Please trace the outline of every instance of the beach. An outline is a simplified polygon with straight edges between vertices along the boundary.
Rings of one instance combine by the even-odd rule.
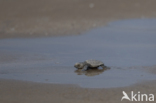
[[[156,1],[154,0],[146,1],[148,0],[97,0],[99,1],[91,0],[42,0],[1,0],[0,3],[0,77],[0,103],[44,103],[42,102],[50,103],[110,103],[128,103],[132,101],[126,100],[121,101],[124,91],[130,96],[132,91],[138,95],[145,94],[152,94],[156,96],[156,83],[155,76],[156,72],[155,59],[155,42],[154,38],[155,28],[155,24],[150,25],[156,21],[150,19],[155,19],[156,15]],[[73,67],[74,63],[80,60],[90,58],[91,56],[104,61],[111,69],[107,71],[101,71],[79,72]],[[105,87],[104,83],[108,83],[108,81],[114,81],[120,85],[110,84]],[[147,103],[151,101],[133,101],[138,103]],[[143,21],[148,22],[150,26],[146,25]],[[130,35],[132,34],[136,37],[134,38]],[[117,33],[119,35],[112,36]],[[87,41],[90,44],[86,44]],[[139,66],[133,66],[135,65],[141,65]]]
[[[32,37],[55,36],[60,36],[69,35],[80,34],[85,31],[94,28],[106,25],[108,22],[118,20],[137,18],[155,18],[156,16],[155,9],[155,5],[156,1],[154,0],[146,1],[148,0],[100,0],[96,1],[92,0],[65,0],[67,1],[59,0],[45,0],[47,1],[39,0],[32,0],[34,1],[28,0],[27,1],[21,0],[14,0],[16,1],[8,0],[2,0],[0,3],[0,38],[24,37]]]
[[[145,94],[144,93],[148,94],[152,94],[156,95],[155,88],[156,84],[155,83],[156,81],[148,82],[147,82],[143,84],[139,84],[127,87],[122,88],[104,89],[97,89],[83,88],[73,85],[66,85],[50,84],[46,84],[30,82],[26,82],[10,80],[0,80],[1,86],[0,84],[1,92],[1,96],[0,101],[4,103],[19,103],[21,102],[26,103],[31,102],[38,103],[42,103],[44,102],[49,103],[53,102],[57,103],[61,102],[68,103],[80,103],[78,102],[85,103],[96,103],[94,102],[101,103],[105,102],[108,103],[112,103],[116,102],[120,103],[124,102],[125,103],[133,102],[131,101],[125,100],[121,101],[122,93],[122,91],[124,91],[130,95],[131,91],[134,91],[134,93],[138,94],[138,91],[141,91],[141,94]],[[152,101],[140,101],[142,103],[147,103]],[[132,101],[134,102],[139,102],[139,101]]]

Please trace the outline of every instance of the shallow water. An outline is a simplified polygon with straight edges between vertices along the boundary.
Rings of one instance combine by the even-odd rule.
[[[72,67],[41,67],[35,68],[37,67],[31,68],[26,68],[22,67],[24,68],[16,68],[4,70],[0,72],[0,78],[20,80],[37,82],[46,83],[67,84],[75,84],[82,87],[87,88],[112,88],[129,86],[143,81],[151,80],[155,80],[156,76],[156,75],[145,72],[139,68],[139,70],[135,68],[120,68],[112,67],[111,70],[101,71],[96,70],[90,71],[83,71],[83,73],[78,72],[74,71],[74,68]]]
[[[127,86],[145,80],[155,80],[156,76],[145,72],[140,69],[129,69],[131,67],[137,66],[140,68],[143,66],[151,66],[155,65],[156,61],[156,24],[156,19],[134,19],[132,20],[127,20],[112,22],[106,26],[101,28],[94,29],[85,33],[81,35],[75,36],[60,37],[48,38],[39,38],[25,39],[21,38],[13,39],[1,39],[0,42],[0,78],[15,79],[32,81],[39,82],[53,83],[72,84],[77,84],[83,87],[101,88],[118,87]],[[75,62],[83,61],[87,59],[95,59],[103,61],[105,65],[111,67],[111,69],[106,71],[98,72],[100,71],[94,71],[83,73],[77,72],[73,72],[76,70],[73,66]],[[80,73],[82,75],[76,75]]]

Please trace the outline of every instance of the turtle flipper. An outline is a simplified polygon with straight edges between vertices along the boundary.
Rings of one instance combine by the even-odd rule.
[[[100,66],[104,69],[110,69],[110,68],[104,65],[102,65]]]
[[[82,71],[86,71],[88,69],[88,65],[85,65],[82,70]]]

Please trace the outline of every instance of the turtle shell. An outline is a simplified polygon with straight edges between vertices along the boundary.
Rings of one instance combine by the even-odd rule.
[[[102,62],[98,60],[86,60],[85,62],[91,66],[92,67],[97,67],[104,64],[102,63],[104,62]]]

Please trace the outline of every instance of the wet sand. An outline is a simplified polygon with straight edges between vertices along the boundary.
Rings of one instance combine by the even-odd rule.
[[[147,73],[143,71],[145,65],[148,69],[153,68],[156,62],[155,54],[156,50],[155,46],[156,42],[155,40],[156,36],[155,34],[156,32],[155,28],[156,26],[156,19],[132,19],[130,20],[125,20],[113,22],[109,23],[107,26],[91,30],[81,35],[73,36],[60,37],[34,38],[20,38],[4,39],[0,41],[0,74],[0,78],[8,79],[23,80],[38,82],[47,83],[72,84],[76,84],[82,87],[97,88],[108,88],[123,87],[131,85],[137,83],[141,81],[151,80],[155,80],[156,76],[151,73]],[[105,65],[110,67],[112,69],[106,70],[97,70],[79,71],[75,71],[76,69],[73,65],[77,62],[83,61],[88,59],[96,59],[104,62]],[[81,42],[78,41],[81,40]]]
[[[105,25],[111,21],[127,19],[132,18],[156,18],[156,5],[155,7],[156,1],[154,0],[99,0],[98,1],[92,0],[65,0],[67,1],[59,0],[26,0],[0,0],[0,38],[32,37],[58,36],[71,35],[80,34],[84,31],[97,27]],[[125,87],[112,88],[108,89],[101,88],[97,89],[82,88],[78,86],[74,85],[50,84],[38,83],[22,81],[12,80],[0,79],[0,102],[5,103],[26,103],[30,102],[37,103],[44,103],[42,102],[50,103],[54,102],[55,103],[96,103],[121,103],[122,92],[124,89],[129,95],[131,91],[135,91],[137,93],[139,90],[141,93],[152,94],[156,95],[156,82],[155,80],[134,85]],[[17,52],[17,56],[12,53],[8,53],[4,51],[1,52],[2,58],[0,58],[0,62],[5,64],[6,62],[14,64],[13,65],[16,69],[16,64],[19,58],[23,57],[23,53]],[[151,67],[144,67],[145,71],[147,71],[154,74],[156,71],[155,66]],[[45,58],[37,54],[32,60],[40,60],[41,63]],[[24,58],[25,66],[32,55],[28,55],[28,60]],[[124,100],[124,103],[128,103],[128,101]],[[146,102],[140,102],[143,103],[148,103]]]
[[[154,0],[149,0],[151,1],[145,0],[100,0],[97,1],[93,0],[65,0],[67,1],[61,0],[26,0],[28,1],[22,0],[1,0],[0,3],[0,38],[24,37],[36,37],[51,36],[70,35],[79,34],[83,31],[93,28],[105,25],[109,22],[112,21],[133,18],[155,18],[156,16],[156,11],[155,13],[156,7],[155,8],[156,1]]]
[[[29,82],[16,81],[12,80],[1,80],[0,78],[0,102],[5,103],[31,103],[29,102],[38,103],[44,103],[42,102],[51,103],[95,103],[114,103],[114,102],[118,103],[130,103],[129,101],[125,100],[124,100],[121,102],[122,92],[123,91],[125,91],[129,96],[132,90],[136,95],[139,90],[141,94],[152,94],[156,95],[155,86],[156,88],[156,81],[147,82],[143,84],[139,84],[127,87],[122,88],[102,89],[97,89],[81,88],[75,85],[67,85],[49,84],[45,84]],[[148,103],[147,101],[139,102],[138,101],[135,103]]]
[[[1,92],[0,93],[1,97],[0,101],[4,103],[13,102],[35,102],[33,103],[42,102],[55,102],[57,103],[62,102],[66,103],[79,102],[87,102],[91,103],[95,102],[99,103],[106,102],[106,103],[121,102],[122,90],[129,94],[131,91],[144,93],[149,94],[156,94],[155,90],[156,80],[155,69],[156,71],[155,60],[156,62],[155,53],[156,49],[155,48],[155,32],[156,19],[133,19],[131,20],[126,20],[109,23],[106,27],[94,29],[81,35],[77,36],[56,37],[46,38],[23,38],[1,39],[0,42],[0,88]],[[75,62],[90,58],[92,54],[92,58],[96,58],[99,60],[104,61],[105,65],[109,66],[112,69],[106,70],[99,70],[77,71],[73,66]],[[124,103],[128,102],[124,99]],[[80,43],[77,39],[82,41]],[[74,45],[72,44],[74,41]]]

